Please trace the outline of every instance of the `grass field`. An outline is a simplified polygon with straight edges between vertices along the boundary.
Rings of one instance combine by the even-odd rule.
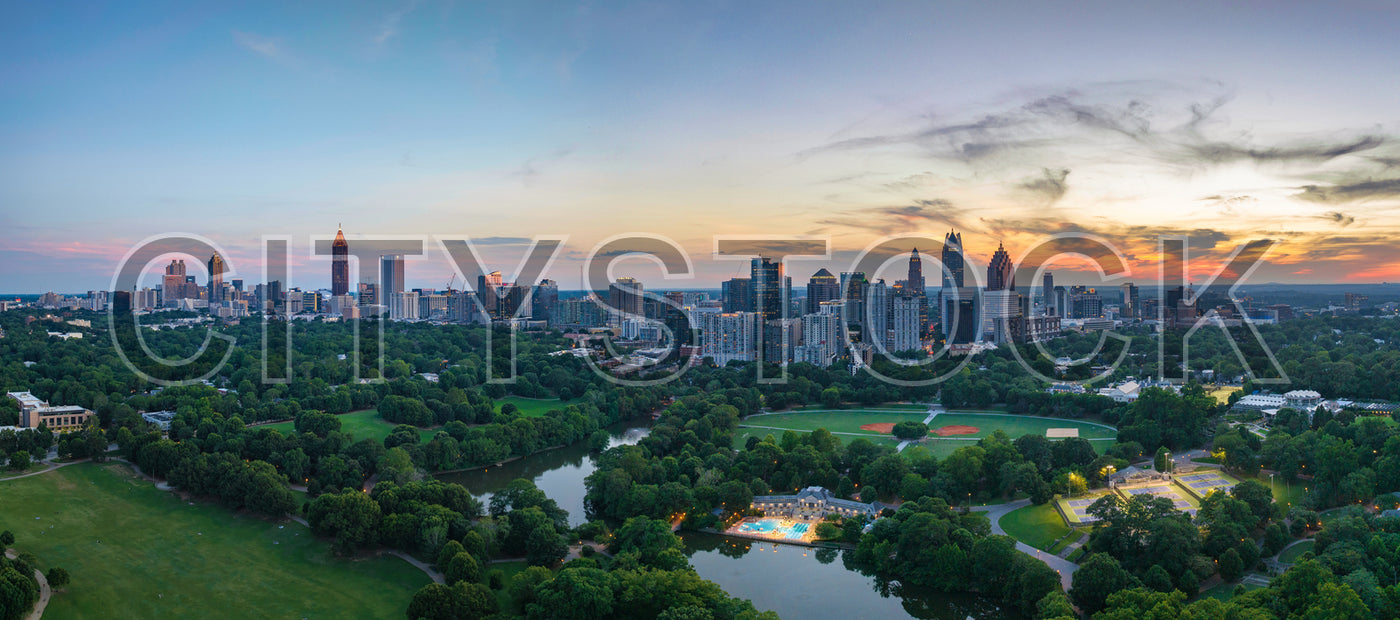
[[[523,417],[540,417],[552,410],[562,409],[572,403],[577,402],[577,399],[566,402],[555,399],[533,399],[516,396],[508,396],[495,402],[498,414],[502,406],[507,403],[514,404]]]
[[[294,522],[279,524],[234,514],[223,507],[196,502],[192,505],[136,476],[124,465],[83,463],[24,479],[0,483],[0,524],[16,533],[18,550],[34,553],[45,566],[62,566],[72,574],[72,585],[51,599],[45,618],[171,617],[216,618],[280,618],[401,617],[415,591],[430,581],[425,574],[397,557],[386,556],[353,561],[334,558],[327,543],[314,539],[307,528]]]
[[[1052,504],[1047,503],[1039,506],[1032,505],[1009,512],[1000,519],[1000,526],[1010,535],[1024,543],[1041,550],[1050,551],[1056,542],[1070,533],[1070,529]]]
[[[512,577],[528,568],[528,563],[524,561],[504,561],[502,562],[494,562],[483,567],[483,574],[493,570],[500,569],[504,574],[504,583],[506,587],[496,591],[495,594],[498,600],[499,608],[504,611],[509,609],[510,601],[509,587]]]
[[[380,417],[377,410],[367,409],[339,415],[342,426],[341,431],[352,435],[356,441],[368,438],[381,443],[392,431],[397,425],[389,422]],[[263,427],[276,429],[286,435],[294,432],[294,423],[290,421],[270,424]],[[431,440],[437,433],[437,429],[423,429],[418,429],[422,441],[426,442]]]
[[[1229,402],[1230,395],[1242,389],[1240,386],[1227,386],[1218,388],[1210,392],[1217,402],[1223,404]]]
[[[750,416],[744,419],[735,439],[735,448],[742,447],[749,435],[761,438],[770,433],[779,438],[784,430],[808,432],[824,427],[846,443],[859,434],[884,445],[897,445],[898,441],[886,434],[860,429],[862,425],[876,423],[896,423],[907,420],[922,422],[928,416],[924,410],[888,407],[868,409],[838,410],[819,409]],[[945,458],[958,448],[969,445],[999,429],[1014,439],[1026,434],[1044,434],[1048,428],[1077,428],[1082,438],[1089,440],[1092,446],[1101,453],[1116,441],[1116,430],[1083,421],[1010,415],[989,411],[956,411],[938,415],[929,425],[934,428],[953,425],[975,426],[980,430],[974,434],[940,438],[932,436],[922,443],[938,458]]]
[[[1314,541],[1304,541],[1290,547],[1279,554],[1279,562],[1289,564],[1297,562],[1303,554],[1313,550],[1314,546]]]

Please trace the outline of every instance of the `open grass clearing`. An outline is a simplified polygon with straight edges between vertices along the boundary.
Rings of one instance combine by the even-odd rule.
[[[1051,503],[1041,505],[1032,505],[1014,510],[1001,517],[999,524],[1009,535],[1033,547],[1049,552],[1057,541],[1070,534],[1071,530]]]
[[[17,534],[17,549],[34,553],[46,567],[62,566],[72,574],[72,585],[52,599],[44,616],[53,618],[172,617],[211,618],[262,618],[401,617],[415,591],[430,581],[424,573],[399,558],[388,556],[351,560],[334,557],[327,542],[316,540],[307,528],[294,522],[276,523],[237,514],[215,504],[188,502],[137,477],[126,465],[81,463],[33,477],[0,483],[0,522]]]

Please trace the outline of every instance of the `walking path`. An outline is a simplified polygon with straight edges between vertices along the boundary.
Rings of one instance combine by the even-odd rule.
[[[1078,565],[1063,558],[1042,551],[1017,540],[1015,545],[1018,550],[1040,560],[1059,573],[1064,591],[1068,592],[1072,586],[1073,574],[1077,570]],[[1008,535],[1000,525],[999,520],[1009,512],[1030,505],[1030,499],[1023,499],[1004,504],[988,506],[973,506],[972,511],[987,512],[992,532],[998,535]]]
[[[46,577],[38,569],[34,569],[34,575],[40,587],[40,598],[35,604],[31,612],[27,617],[27,620],[40,620],[51,597],[52,592]],[[5,556],[10,559],[14,559],[18,556],[13,550],[5,549]]]

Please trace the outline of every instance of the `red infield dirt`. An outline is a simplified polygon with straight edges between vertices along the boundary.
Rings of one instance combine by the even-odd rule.
[[[977,427],[964,425],[949,425],[931,431],[936,435],[941,436],[964,435],[976,434],[981,430]]]
[[[873,431],[885,434],[891,433],[895,423],[871,423],[869,424],[864,424],[860,426],[860,430],[869,431]]]

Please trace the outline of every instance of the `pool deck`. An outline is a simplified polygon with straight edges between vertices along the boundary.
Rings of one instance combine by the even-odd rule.
[[[807,546],[817,546],[815,539],[815,530],[820,521],[811,521],[788,519],[776,519],[772,517],[746,517],[737,523],[719,533],[728,536],[770,542],[786,543]],[[740,529],[745,525],[759,522],[764,520],[771,520],[787,524],[804,524],[808,526],[799,538],[788,538],[785,531],[783,537],[764,532],[744,531]]]

